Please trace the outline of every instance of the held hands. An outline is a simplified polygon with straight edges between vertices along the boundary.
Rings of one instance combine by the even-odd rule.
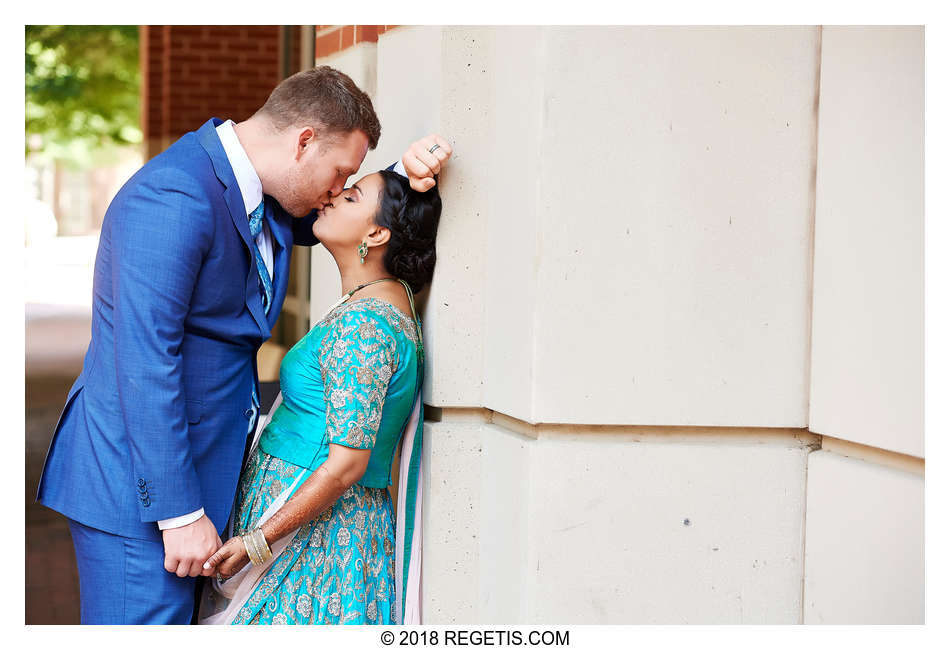
[[[217,573],[221,578],[226,580],[234,575],[244,567],[249,561],[245,545],[241,537],[237,536],[231,538],[212,555],[207,560],[203,565],[203,575],[213,575]]]
[[[206,575],[212,575],[211,571],[203,570],[202,565],[206,558],[221,546],[221,542],[212,521],[205,514],[201,518],[190,524],[181,527],[162,530],[165,553],[164,567],[169,573],[174,573],[179,577]]]
[[[444,138],[436,134],[432,134],[412,143],[401,159],[412,189],[423,193],[434,187],[436,183],[434,176],[440,172],[442,166],[452,154],[452,148]]]

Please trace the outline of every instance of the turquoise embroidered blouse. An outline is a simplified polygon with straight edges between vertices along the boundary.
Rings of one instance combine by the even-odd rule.
[[[413,407],[418,372],[416,357],[417,332],[412,319],[390,304],[373,297],[349,301],[334,309],[311,329],[284,357],[279,371],[283,399],[261,436],[259,446],[264,452],[301,467],[315,469],[327,459],[331,443],[359,449],[373,449],[366,472],[357,483],[366,487],[383,488],[391,484],[390,475],[395,449]]]

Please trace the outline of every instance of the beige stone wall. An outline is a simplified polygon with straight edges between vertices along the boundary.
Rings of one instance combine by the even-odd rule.
[[[923,98],[923,28],[830,27],[823,29],[815,242],[815,277],[810,426],[816,432],[923,458]]]
[[[924,504],[923,477],[921,472],[897,468],[824,450],[809,455],[804,597],[804,622],[842,624],[922,624],[924,620]]]
[[[800,615],[805,460],[812,440],[788,429],[758,437],[748,432],[638,430],[591,431],[571,426],[541,428],[536,439],[512,431],[507,425],[459,417],[428,425],[426,449],[430,472],[425,512],[424,607],[427,621],[462,623],[798,623]]]
[[[823,74],[835,52],[818,27],[510,28],[405,26],[318,62],[338,66],[371,90],[384,128],[379,148],[367,157],[365,172],[394,162],[410,141],[436,130],[452,139],[456,155],[440,180],[444,204],[436,276],[423,304],[427,352],[425,472],[424,623],[788,623],[876,618],[896,598],[893,620],[922,620],[922,577],[915,573],[923,521],[911,516],[907,534],[869,518],[863,531],[887,541],[867,552],[902,554],[905,579],[896,593],[882,589],[884,574],[858,565],[836,570],[852,539],[835,533],[833,511],[861,494],[830,491],[858,462],[872,495],[901,462],[917,472],[916,385],[905,382],[895,409],[877,406],[882,426],[869,427],[839,395],[843,361],[862,378],[848,387],[855,399],[881,396],[887,375],[914,378],[916,321],[892,317],[873,334],[877,347],[841,351],[838,326],[880,316],[901,286],[913,295],[899,304],[912,313],[919,284],[913,222],[886,272],[871,275],[883,284],[872,302],[837,296],[861,291],[853,280],[878,257],[884,210],[864,222],[861,238],[844,241],[832,228],[840,213],[821,198],[854,193],[825,161],[844,157],[845,133],[826,135],[819,92],[847,96],[837,85],[850,73]],[[818,433],[872,446],[844,465],[809,461],[824,442]],[[340,295],[334,267],[318,253],[313,268],[313,306],[318,310]],[[850,613],[821,604],[861,572],[877,604],[856,603]],[[908,138],[901,121],[883,138],[896,147]],[[892,191],[914,191],[912,169]],[[906,41],[885,40],[864,45],[886,51]],[[846,458],[840,446],[828,445],[821,457]],[[830,272],[842,259],[850,266],[844,276]],[[815,429],[810,409],[831,426]],[[887,429],[900,444],[871,433]]]
[[[804,602],[805,623],[924,623],[924,577],[923,292],[923,28],[913,27],[828,27],[823,29],[819,119],[809,428],[826,437],[822,452],[809,457]]]

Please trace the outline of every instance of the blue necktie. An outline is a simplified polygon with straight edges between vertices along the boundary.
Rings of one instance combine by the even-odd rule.
[[[265,315],[269,310],[273,296],[273,285],[265,263],[256,242],[256,238],[262,233],[264,212],[264,203],[263,201],[249,214],[249,223],[250,233],[254,242],[254,251],[260,284],[263,289],[262,299]]]

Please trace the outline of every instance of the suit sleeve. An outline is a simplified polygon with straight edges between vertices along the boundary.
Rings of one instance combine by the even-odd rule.
[[[182,381],[182,345],[185,320],[204,255],[209,250],[213,234],[212,208],[198,182],[180,170],[165,169],[154,172],[128,191],[110,226],[112,239],[115,352],[118,394],[132,462],[132,473],[129,488],[138,494],[140,521],[148,522],[171,518],[196,511],[202,507],[200,487],[191,452]]]

